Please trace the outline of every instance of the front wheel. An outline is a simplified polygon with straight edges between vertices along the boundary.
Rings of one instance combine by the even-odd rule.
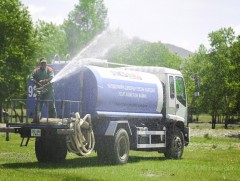
[[[165,150],[164,154],[166,158],[180,159],[182,156],[184,149],[184,139],[182,131],[178,128],[176,127],[172,129],[174,130],[168,130],[167,135],[167,141],[166,152]]]

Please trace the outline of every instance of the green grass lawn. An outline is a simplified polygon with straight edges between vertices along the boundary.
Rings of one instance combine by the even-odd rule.
[[[38,163],[35,157],[34,148],[34,139],[30,140],[28,147],[20,147],[20,137],[16,134],[11,134],[9,143],[5,141],[5,134],[0,133],[0,180],[12,181],[13,180],[23,181],[50,180],[66,181],[83,180],[127,180],[144,180],[198,180],[240,180],[240,138],[214,138],[205,136],[199,137],[192,137],[190,145],[185,148],[184,154],[182,160],[166,160],[163,155],[156,152],[143,152],[131,151],[128,163],[120,166],[103,165],[98,162],[95,152],[90,156],[84,157],[80,157],[76,155],[68,153],[67,160],[63,163],[54,164],[46,163]]]

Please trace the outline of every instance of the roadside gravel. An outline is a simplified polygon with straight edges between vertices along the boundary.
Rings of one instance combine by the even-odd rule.
[[[0,123],[0,127],[6,127],[6,124]]]
[[[213,137],[233,137],[240,138],[240,127],[235,125],[234,126],[230,125],[228,129],[224,129],[223,126],[219,128],[219,127],[215,129],[211,129],[211,125],[209,125],[206,127],[202,128],[200,125],[200,127],[192,126],[190,124],[190,136],[193,137],[202,137],[207,135]]]
[[[231,128],[227,129],[219,128],[215,129],[211,129],[211,125],[206,125],[200,124],[200,127],[199,124],[191,124],[189,125],[190,129],[190,136],[193,137],[202,137],[206,135],[213,137],[233,137],[240,138],[240,127],[238,126],[228,126]],[[2,127],[6,127],[6,124],[4,124],[0,123],[0,128]]]

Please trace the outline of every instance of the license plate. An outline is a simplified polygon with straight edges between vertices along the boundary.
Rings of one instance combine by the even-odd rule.
[[[41,129],[31,129],[31,136],[36,137],[40,137],[41,135]]]

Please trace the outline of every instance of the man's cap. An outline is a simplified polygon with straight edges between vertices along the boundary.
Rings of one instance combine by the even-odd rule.
[[[41,58],[40,61],[40,63],[47,63],[47,60],[45,58]]]

